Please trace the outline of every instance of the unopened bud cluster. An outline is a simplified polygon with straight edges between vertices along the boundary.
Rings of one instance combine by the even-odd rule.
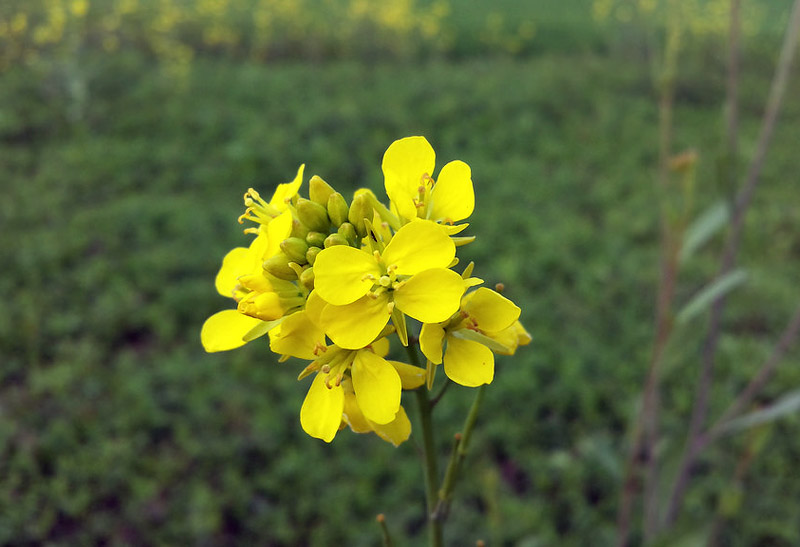
[[[519,321],[520,309],[497,291],[480,286],[484,281],[473,276],[473,263],[457,271],[456,248],[475,239],[459,235],[467,224],[457,224],[470,216],[475,204],[470,168],[460,160],[447,163],[434,179],[435,153],[424,137],[411,137],[395,141],[384,154],[382,165],[388,205],[381,202],[371,190],[359,189],[349,201],[318,175],[309,178],[307,199],[299,195],[305,167],[301,165],[293,182],[279,185],[268,203],[254,188],[245,193],[245,212],[239,220],[256,223],[244,232],[256,235],[248,247],[237,247],[227,254],[216,279],[217,291],[235,301],[236,307],[212,315],[204,325],[200,336],[207,351],[231,350],[269,333],[270,348],[282,358],[294,357],[310,361],[298,377],[315,376],[299,414],[302,427],[310,435],[330,442],[338,430],[346,426],[359,433],[371,432],[396,445],[409,438],[410,423],[401,404],[401,390],[433,386],[436,369],[442,363],[446,375],[457,384],[474,387],[493,381],[495,353],[510,354],[531,339]],[[391,338],[405,346],[416,339],[428,363],[425,368],[387,359]],[[419,331],[410,337],[408,327],[419,324]]]

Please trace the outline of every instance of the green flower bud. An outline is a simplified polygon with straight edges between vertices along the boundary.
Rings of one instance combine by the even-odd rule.
[[[282,253],[279,253],[266,260],[263,264],[263,269],[272,275],[280,279],[292,281],[297,279],[297,275],[294,269],[289,264],[290,260],[286,254]]]
[[[338,227],[339,226],[348,220],[348,216],[349,208],[346,200],[340,193],[334,192],[329,196],[327,204],[327,209],[329,217],[333,225]]]
[[[311,200],[323,206],[323,207],[327,206],[329,196],[336,191],[321,178],[320,176],[314,175],[309,182],[309,196]]]
[[[347,240],[340,234],[336,233],[330,235],[325,239],[324,243],[325,249],[336,245],[348,245]]]
[[[291,237],[284,240],[280,243],[280,247],[290,260],[302,265],[306,263],[306,253],[309,247],[305,240],[295,237]]]
[[[356,246],[357,238],[357,234],[354,226],[347,221],[339,226],[338,233],[344,237],[347,241],[350,246]]]
[[[325,239],[328,235],[318,232],[309,232],[306,237],[306,241],[310,247],[317,247],[322,248],[324,244]]]
[[[314,289],[314,272],[313,268],[309,267],[304,270],[300,276],[299,280],[309,291]]]
[[[309,228],[298,220],[294,219],[292,223],[292,228],[290,236],[300,238],[304,240],[309,232]]]
[[[296,210],[299,220],[308,227],[311,231],[326,232],[329,230],[330,224],[326,208],[318,203],[300,197],[296,205]]]
[[[373,217],[373,208],[369,201],[368,197],[364,195],[356,195],[351,204],[348,215],[349,222],[355,227],[356,231],[360,237],[366,237],[366,228],[364,222],[364,218],[371,220]]]
[[[319,247],[309,247],[306,254],[306,259],[308,264],[313,265],[317,256],[322,249]]]

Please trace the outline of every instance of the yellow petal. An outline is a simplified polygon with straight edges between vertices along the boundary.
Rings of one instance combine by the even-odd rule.
[[[352,381],[358,405],[366,418],[378,424],[386,424],[394,420],[400,405],[401,392],[402,386],[400,377],[396,369],[385,360],[368,350],[361,350],[356,355],[351,370]]]
[[[442,360],[442,354],[445,332],[441,325],[437,323],[424,323],[421,330],[419,340],[421,350],[428,360],[436,364],[441,364]]]
[[[327,305],[323,310],[321,317],[322,328],[335,344],[342,348],[349,349],[360,349],[372,343],[386,325],[390,317],[388,306],[389,300],[387,295],[377,298],[367,295],[352,303],[343,306]]]
[[[477,342],[457,338],[453,336],[447,336],[447,347],[444,357],[444,369],[447,376],[456,383],[469,387],[474,387],[484,384],[489,384],[493,380],[494,368],[494,356],[488,348]]]
[[[474,193],[470,167],[462,161],[451,161],[442,168],[432,192],[432,205],[428,215],[430,219],[454,222],[465,219],[471,215],[474,209]]]
[[[482,287],[464,297],[463,309],[477,322],[477,326],[481,331],[494,332],[508,328],[519,318],[520,310],[513,302],[495,291]]]
[[[280,252],[280,243],[285,239],[289,237],[291,232],[293,219],[290,211],[286,210],[267,224],[266,231],[268,244],[259,257],[259,266],[266,259],[276,255]]]
[[[396,265],[398,275],[413,275],[421,271],[433,268],[445,268],[450,264],[455,256],[455,245],[438,224],[422,220],[409,223],[400,228],[390,241],[382,254],[382,259],[386,266]]]
[[[241,346],[247,343],[241,338],[262,321],[242,314],[235,310],[223,310],[209,317],[204,323],[201,330],[201,341],[204,348],[207,352],[227,351]]]
[[[304,431],[311,436],[329,442],[333,439],[340,426],[342,420],[344,404],[344,392],[341,386],[337,386],[332,383],[332,387],[328,388],[325,381],[329,375],[320,372],[316,376],[301,407],[300,416],[301,425]]]
[[[322,311],[327,304],[314,290],[308,296],[306,303],[305,310],[309,319],[313,323],[321,328],[321,324],[320,319]]]
[[[442,268],[438,268],[423,271],[415,275],[393,292],[394,301],[397,307],[406,314],[424,323],[438,323],[448,319],[460,308],[460,300],[464,290],[464,282],[460,275],[453,271]]]
[[[380,271],[373,256],[364,251],[343,245],[337,245],[323,250],[317,255],[314,265],[314,283],[315,291],[322,299],[331,304],[338,305],[350,304],[368,293],[376,279],[380,277]],[[372,275],[372,279],[365,276]]]
[[[217,291],[223,296],[231,298],[238,283],[238,278],[243,275],[250,274],[254,269],[255,261],[248,248],[241,247],[237,247],[228,252],[223,259],[222,265],[215,279],[215,286]]]
[[[509,327],[501,331],[492,333],[486,333],[486,335],[507,348],[505,351],[495,351],[500,354],[510,355],[514,354],[518,346],[522,345],[526,345],[530,343],[531,337],[519,321],[517,321]]]
[[[270,332],[270,349],[274,352],[281,355],[288,355],[302,359],[315,360],[318,356],[315,352],[320,346],[325,347],[325,333],[311,321],[306,311],[300,311],[289,316],[277,327]]]
[[[411,424],[403,407],[401,406],[394,420],[387,424],[383,425],[368,421],[377,435],[384,440],[391,443],[395,446],[399,446],[403,442],[409,438],[411,431]]]
[[[396,361],[388,361],[395,369],[398,373],[400,377],[402,385],[402,389],[407,390],[415,389],[423,384],[426,378],[426,370],[419,367]]]
[[[390,347],[389,339],[385,337],[372,343],[371,345],[373,352],[381,357],[385,357],[389,353]]]
[[[399,215],[408,219],[416,218],[416,208],[413,200],[417,193],[418,187],[423,183],[423,175],[432,176],[435,163],[435,152],[426,139],[420,136],[415,136],[398,140],[392,143],[385,152],[382,163],[386,192]]]
[[[372,425],[364,418],[363,414],[358,406],[354,392],[346,392],[344,403],[343,418],[350,427],[355,433],[368,433],[373,431]]]
[[[279,184],[274,193],[270,202],[271,205],[281,211],[285,211],[287,209],[287,205],[286,201],[292,198],[297,192],[302,183],[305,164],[302,164],[298,170],[296,176],[292,182]]]

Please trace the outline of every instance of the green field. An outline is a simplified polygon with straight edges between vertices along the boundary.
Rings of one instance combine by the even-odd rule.
[[[0,544],[379,545],[375,514],[384,512],[398,545],[419,545],[424,539],[424,492],[414,439],[396,449],[376,438],[343,431],[330,446],[303,434],[297,416],[308,385],[295,379],[305,362],[277,363],[262,341],[225,354],[205,354],[198,337],[204,319],[229,304],[214,291],[213,280],[225,251],[247,241],[241,233],[242,193],[251,186],[266,192],[291,179],[300,163],[347,195],[362,185],[382,195],[381,154],[394,139],[424,134],[436,149],[438,166],[457,158],[471,165],[477,198],[469,230],[478,240],[459,253],[475,263],[489,286],[503,281],[534,341],[512,358],[502,358],[486,399],[446,531],[447,545],[471,545],[480,537],[490,545],[612,545],[629,434],[651,350],[659,252],[659,197],[655,183],[658,130],[657,98],[642,30],[594,24],[587,1],[550,11],[533,2],[538,32],[514,56],[473,38],[488,13],[463,0],[453,3],[454,44],[448,51],[405,58],[278,59],[267,63],[216,55],[198,55],[181,79],[140,51],[84,52],[76,63],[56,56],[51,63],[11,67],[0,75],[0,299]],[[750,280],[730,296],[710,412],[716,417],[766,358],[800,298],[800,209],[796,184],[800,135],[800,78],[796,69],[746,228],[740,261]],[[722,501],[741,494],[740,504],[729,504],[719,545],[800,545],[799,418],[792,414],[754,431],[767,437],[741,476],[736,473],[754,444],[750,432],[725,438],[703,455],[675,533],[704,536]],[[676,87],[675,151],[693,147],[699,154],[695,212],[731,194],[715,177],[723,145],[724,40],[686,40]],[[703,315],[677,330],[668,352],[664,383],[661,452],[666,493],[684,441],[707,316]],[[779,43],[777,25],[744,42],[741,135],[742,165],[752,156]],[[677,301],[684,304],[715,274],[723,239],[720,235],[686,264],[678,282]],[[443,457],[473,398],[470,389],[453,386],[437,412]],[[792,351],[757,402],[764,406],[800,385],[797,351]],[[506,0],[495,7],[509,22],[525,13],[525,3]]]

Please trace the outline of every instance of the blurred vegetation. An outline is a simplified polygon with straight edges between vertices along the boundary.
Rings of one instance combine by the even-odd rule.
[[[501,362],[486,400],[447,530],[449,544],[466,545],[481,537],[493,545],[612,545],[629,419],[634,415],[652,339],[653,300],[658,264],[658,196],[653,181],[657,153],[656,104],[649,50],[661,30],[656,19],[630,24],[611,7],[602,18],[595,2],[408,2],[367,9],[364,2],[221,0],[188,3],[148,0],[13,0],[0,6],[0,188],[0,299],[0,544],[177,544],[376,545],[380,538],[373,516],[383,511],[395,536],[421,541],[424,494],[413,442],[396,449],[373,437],[343,434],[328,446],[303,434],[297,417],[307,384],[296,382],[297,363],[276,364],[259,343],[222,355],[205,355],[199,343],[199,325],[222,304],[212,282],[225,250],[245,241],[235,220],[242,210],[241,195],[248,185],[265,190],[290,179],[300,162],[338,187],[383,189],[379,158],[390,142],[405,135],[425,134],[444,161],[461,158],[472,166],[478,201],[469,231],[479,239],[466,249],[490,284],[503,281],[535,340],[527,350]],[[719,382],[711,410],[718,413],[764,359],[799,297],[800,217],[795,179],[800,128],[797,70],[747,227],[741,262],[750,272],[750,283],[732,295],[719,357]],[[727,520],[724,545],[797,545],[800,480],[794,470],[800,448],[800,421],[795,415],[773,424],[743,478],[736,467],[754,443],[744,436],[724,440],[704,456],[678,531],[701,532],[721,506]],[[722,140],[721,99],[724,95],[724,37],[694,40],[682,59],[676,95],[676,146],[699,151],[697,210],[727,195],[714,181]],[[771,2],[745,43],[742,86],[742,150],[751,154],[788,2]],[[702,319],[679,331],[666,370],[663,453],[666,464],[680,455],[703,331]],[[677,293],[685,302],[715,273],[720,240],[688,262]],[[452,388],[435,416],[446,438],[458,427],[471,399],[471,390]],[[762,398],[767,403],[800,383],[797,353],[793,352]]]

